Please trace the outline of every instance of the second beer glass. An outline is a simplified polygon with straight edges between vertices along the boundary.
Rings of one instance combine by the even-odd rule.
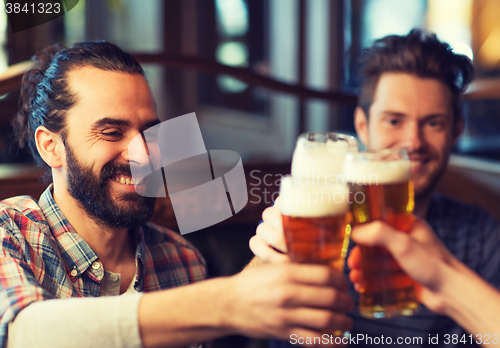
[[[409,231],[413,223],[414,194],[412,182],[410,180],[410,164],[406,151],[399,149],[388,149],[377,151],[370,151],[347,154],[344,163],[344,173],[350,190],[353,218],[355,224],[381,220],[402,231]],[[374,318],[386,318],[399,315],[410,316],[418,310],[418,303],[413,282],[400,268],[398,264],[386,250],[380,247],[361,247],[363,280],[361,284],[359,311],[362,316]]]
[[[331,185],[325,182],[312,181],[292,176],[286,176],[282,178],[280,192],[280,209],[282,213],[284,231],[289,255],[292,262],[302,263],[325,264],[332,266],[342,272],[344,260],[348,245],[348,239],[345,235],[350,233],[350,210],[348,202],[348,188],[344,185],[335,184]]]

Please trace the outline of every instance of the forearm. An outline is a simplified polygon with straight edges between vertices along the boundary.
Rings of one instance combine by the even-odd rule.
[[[219,278],[178,288],[143,294],[96,298],[61,299],[36,302],[23,309],[9,326],[8,347],[22,348],[27,347],[62,347],[116,348],[157,347],[185,347],[194,343],[207,341],[236,332],[227,325],[230,321],[225,299],[228,294],[227,278]]]
[[[138,310],[141,294],[111,297],[95,298],[78,298],[41,301],[33,303],[21,311],[9,326],[7,347],[23,348],[28,347],[57,347],[119,348],[123,347],[132,348],[141,347],[138,324]]]
[[[458,267],[454,267],[450,273],[449,280],[443,283],[442,295],[445,305],[445,314],[453,319],[468,332],[478,337],[477,343],[481,337],[484,342],[486,336],[490,338],[487,346],[492,346],[493,341],[493,335],[497,335],[497,342],[500,342],[500,294],[498,290],[494,288],[475,273],[462,264]]]
[[[206,342],[227,335],[234,334],[235,330],[229,327],[230,318],[225,305],[229,290],[226,278],[218,278],[183,287],[159,292],[144,294],[139,307],[139,325],[144,348],[157,347],[183,347],[196,342]]]

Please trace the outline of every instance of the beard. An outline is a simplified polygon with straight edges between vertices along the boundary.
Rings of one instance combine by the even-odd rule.
[[[79,204],[97,224],[117,228],[136,228],[149,221],[154,212],[156,198],[152,197],[145,197],[133,192],[123,193],[119,196],[111,199],[107,180],[111,180],[111,176],[118,174],[129,176],[131,177],[131,170],[129,165],[108,163],[102,169],[100,175],[95,175],[90,167],[86,167],[80,164],[74,155],[70,147],[66,144],[66,159],[68,167],[67,184],[69,194],[79,202]]]

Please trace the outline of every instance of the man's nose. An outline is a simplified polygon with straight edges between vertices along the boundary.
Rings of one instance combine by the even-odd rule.
[[[150,150],[148,149],[148,145],[143,137],[141,133],[137,133],[137,134],[130,142],[124,150],[122,154],[125,160],[131,164],[137,166],[142,167],[150,165]]]
[[[421,128],[417,122],[406,124],[405,130],[403,133],[403,137],[401,140],[401,147],[407,148],[410,151],[415,151],[421,149],[425,144],[425,139]]]

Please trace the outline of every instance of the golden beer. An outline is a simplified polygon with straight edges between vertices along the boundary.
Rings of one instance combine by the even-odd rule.
[[[328,264],[342,272],[347,250],[351,216],[348,203],[348,188],[344,185],[330,185],[319,183],[300,183],[292,177],[283,177],[280,194],[281,198],[280,207],[282,213],[283,225],[288,252],[292,262],[315,264]]]
[[[362,161],[358,164],[351,162],[353,157],[347,159],[350,172],[346,173],[350,194],[350,201],[352,205],[353,223],[363,223],[378,220],[384,221],[400,231],[409,231],[413,223],[414,194],[412,183],[409,179],[409,163],[407,159],[392,159],[380,161],[374,160],[370,162]],[[363,275],[361,283],[359,309],[361,315],[372,318],[386,318],[401,315],[409,316],[416,312],[419,308],[413,281],[401,269],[395,260],[383,247],[367,247],[361,246]],[[384,150],[387,153],[395,150]],[[354,156],[365,156],[361,153]]]
[[[344,245],[346,232],[350,234],[350,218],[348,213],[340,216],[308,218],[309,217],[295,217],[283,215],[283,224],[288,251],[288,253],[292,262],[315,264],[328,264],[342,272],[346,251]]]

